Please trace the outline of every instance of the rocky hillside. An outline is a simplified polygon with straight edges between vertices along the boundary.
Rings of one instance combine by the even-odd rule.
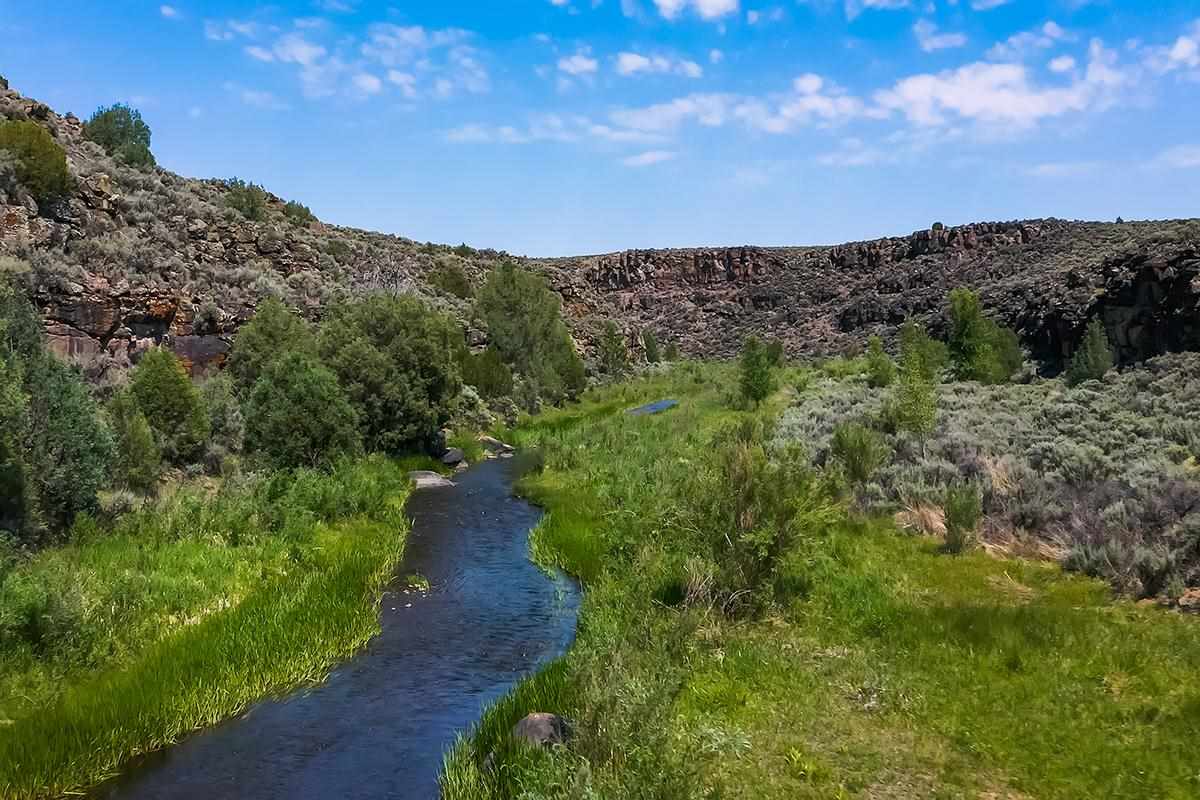
[[[957,285],[975,286],[992,312],[1020,331],[1033,354],[1053,368],[1072,350],[1089,315],[1101,314],[1125,362],[1170,350],[1200,349],[1200,221],[1089,223],[1037,220],[948,227],[937,225],[909,236],[830,247],[637,251],[553,260],[515,259],[547,277],[560,295],[581,350],[588,351],[602,320],[615,319],[633,342],[645,328],[693,356],[729,356],[749,333],[781,338],[793,355],[838,353],[859,345],[873,332],[888,336],[909,316],[927,317],[936,329],[946,294]],[[0,253],[32,265],[32,285],[54,347],[100,379],[131,364],[141,350],[165,343],[198,372],[222,363],[237,330],[264,296],[278,296],[314,317],[336,299],[374,291],[418,293],[461,319],[469,342],[482,345],[487,335],[470,320],[470,298],[443,288],[447,270],[461,270],[476,287],[508,253],[439,246],[312,221],[297,223],[284,214],[284,200],[271,196],[261,221],[250,221],[227,204],[227,183],[183,178],[161,168],[137,170],[117,162],[84,136],[82,123],[0,85],[0,118],[33,120],[47,129],[64,149],[76,186],[68,199],[42,208],[14,182],[0,159]]]

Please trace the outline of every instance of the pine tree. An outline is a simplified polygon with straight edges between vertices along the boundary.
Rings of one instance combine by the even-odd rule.
[[[1106,330],[1099,318],[1093,318],[1088,325],[1083,340],[1073,356],[1067,376],[1068,384],[1074,386],[1088,380],[1099,380],[1113,367],[1114,361],[1112,351]]]
[[[934,431],[937,409],[937,392],[933,369],[929,362],[931,355],[928,347],[923,345],[929,338],[912,333],[903,340],[897,395],[898,420],[899,428],[924,438]]]
[[[877,336],[871,336],[868,343],[867,362],[867,372],[868,384],[873,388],[886,388],[894,382],[896,374],[896,368],[895,364],[883,348],[882,340]]]
[[[773,379],[769,355],[765,346],[757,337],[751,336],[745,340],[742,351],[740,366],[741,366],[740,384],[743,397],[756,406],[769,396],[773,388]]]

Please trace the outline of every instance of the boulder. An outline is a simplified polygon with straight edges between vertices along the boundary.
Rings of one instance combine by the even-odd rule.
[[[453,466],[465,461],[465,452],[460,448],[450,448],[442,457],[441,461],[445,464]]]
[[[487,435],[481,435],[478,440],[489,453],[497,454],[510,453],[515,452],[515,448],[510,445],[506,444],[495,438]]]
[[[408,476],[413,483],[415,488],[419,489],[453,487],[455,484],[438,473],[430,471],[412,471]]]
[[[554,714],[539,712],[535,712],[528,715],[516,724],[512,731],[513,740],[537,747],[548,747],[565,744],[570,737],[570,725],[564,718]]]

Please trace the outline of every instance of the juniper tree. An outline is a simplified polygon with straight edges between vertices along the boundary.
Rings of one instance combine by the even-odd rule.
[[[1093,318],[1087,326],[1084,338],[1074,354],[1067,375],[1067,382],[1073,386],[1088,380],[1099,380],[1112,368],[1114,361],[1109,339],[1103,324],[1098,318]]]

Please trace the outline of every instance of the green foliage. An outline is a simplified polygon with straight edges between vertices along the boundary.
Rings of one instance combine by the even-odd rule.
[[[476,251],[465,243],[453,248],[452,253],[461,258],[469,258],[475,255]]]
[[[873,388],[886,388],[894,382],[896,375],[896,366],[892,359],[884,350],[882,340],[877,336],[871,336],[868,342],[867,361],[867,384]]]
[[[234,177],[224,181],[226,192],[225,202],[227,206],[241,214],[246,220],[258,222],[265,220],[267,211],[268,199],[268,194],[262,186]]]
[[[358,417],[334,373],[322,365],[312,356],[299,352],[291,352],[282,359],[271,363],[256,383],[246,405],[246,449],[261,455],[277,468],[310,467],[326,465],[344,455],[358,453],[362,446]]]
[[[784,366],[786,358],[786,353],[783,340],[775,339],[769,339],[765,346],[767,358],[772,367],[780,367]]]
[[[1093,318],[1087,326],[1084,338],[1074,354],[1066,378],[1068,383],[1074,386],[1089,380],[1100,380],[1113,366],[1114,361],[1111,345],[1105,327],[1099,318]]]
[[[486,325],[491,343],[518,375],[524,378],[540,396],[557,402],[580,393],[586,384],[585,368],[561,315],[561,300],[543,279],[506,262],[490,273],[486,283],[477,294],[476,311]]]
[[[767,349],[757,337],[751,336],[746,339],[743,345],[740,361],[740,386],[742,398],[756,406],[768,397],[774,389],[774,381],[771,364]]]
[[[154,167],[156,162],[150,148],[152,135],[149,127],[144,121],[139,111],[124,104],[116,104],[109,107],[100,107],[85,124],[84,130],[87,137],[101,146],[111,155],[134,167]]]
[[[902,351],[898,385],[895,396],[895,421],[898,428],[923,438],[929,436],[935,428],[937,409],[937,387],[934,376],[940,371],[933,363],[939,356],[938,348],[933,346],[922,328],[911,323],[906,325],[901,338]]]
[[[450,318],[432,310],[418,298],[376,295],[363,300],[333,308],[321,327],[318,345],[323,362],[334,372],[356,411],[363,441],[368,450],[397,454],[429,444],[451,416],[453,401],[463,386],[454,355],[462,342],[462,332]]]
[[[201,386],[201,396],[208,413],[210,429],[210,449],[217,458],[241,452],[244,443],[245,423],[232,378],[226,371],[207,379]]]
[[[0,151],[8,151],[16,160],[16,175],[18,182],[26,188],[39,204],[53,202],[60,199],[69,193],[74,183],[68,169],[65,153],[44,128],[32,121],[10,120],[0,122]]]
[[[982,501],[978,487],[973,484],[952,487],[947,490],[945,501],[945,512],[946,528],[945,551],[952,554],[959,554],[968,550],[974,540],[976,531],[982,516]]]
[[[32,498],[29,494],[27,468],[22,448],[29,435],[28,398],[23,389],[23,372],[19,363],[10,358],[0,358],[0,532],[18,535],[24,532],[32,506]],[[4,321],[0,320],[0,330]]]
[[[474,294],[474,288],[459,261],[446,259],[440,261],[430,275],[430,281],[432,285],[446,293],[464,300],[472,298]]]
[[[288,201],[283,208],[283,214],[290,224],[299,227],[306,227],[318,221],[315,216],[307,206],[297,201]]]
[[[900,337],[901,361],[904,361],[904,354],[911,354],[921,364],[921,374],[931,383],[940,383],[949,363],[948,347],[944,343],[929,336],[924,326],[914,321],[908,321],[901,326]]]
[[[240,394],[246,396],[261,376],[275,362],[295,352],[315,357],[317,353],[316,337],[307,322],[287,309],[280,301],[274,298],[269,298],[260,303],[253,318],[239,329],[230,357],[228,369]]]
[[[674,342],[669,342],[666,347],[663,354],[663,360],[670,363],[676,362],[680,360],[680,351],[678,345]]]
[[[647,329],[642,332],[641,337],[647,363],[652,364],[656,364],[660,362],[662,358],[657,337],[652,330]]]
[[[113,482],[116,486],[145,494],[151,493],[157,485],[162,463],[162,455],[151,427],[131,391],[125,390],[116,394],[107,405],[108,418],[116,441],[116,453],[113,465]]]
[[[485,350],[476,355],[463,346],[459,361],[464,383],[475,387],[481,396],[490,400],[513,396],[514,380],[512,371],[494,346],[489,345]]]
[[[998,384],[1008,382],[1024,361],[1018,336],[1012,331],[999,325],[984,315],[978,294],[966,288],[958,288],[951,292],[949,298],[949,313],[950,325],[948,348],[955,375],[959,380],[974,380],[987,384]]]
[[[605,324],[597,345],[601,370],[607,375],[614,377],[624,375],[629,369],[629,360],[625,337],[614,322],[609,319]]]
[[[842,466],[849,481],[859,487],[869,481],[876,471],[885,464],[891,454],[891,450],[881,435],[859,423],[841,423],[834,430],[831,445],[831,453]]]
[[[154,348],[143,356],[132,373],[130,389],[153,431],[164,458],[172,464],[183,465],[196,462],[202,454],[210,433],[210,423],[200,392],[192,382],[182,364],[174,354],[164,348]]]

